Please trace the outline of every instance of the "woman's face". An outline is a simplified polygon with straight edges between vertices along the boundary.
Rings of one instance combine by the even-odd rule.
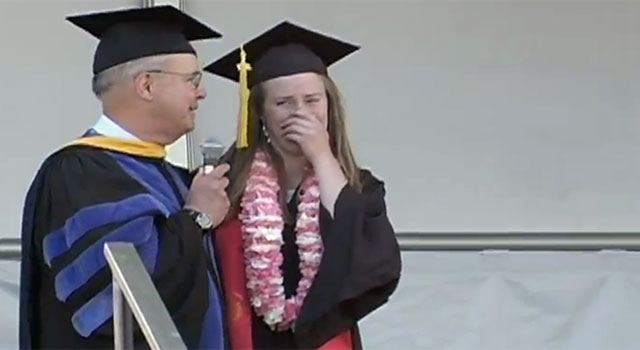
[[[326,129],[328,122],[328,101],[323,79],[319,74],[309,72],[275,78],[264,82],[262,87],[264,94],[264,105],[262,119],[266,126],[273,145],[280,153],[296,156],[301,156],[302,152],[298,144],[287,138],[283,131],[284,126],[289,119],[298,116],[310,116],[316,118]]]

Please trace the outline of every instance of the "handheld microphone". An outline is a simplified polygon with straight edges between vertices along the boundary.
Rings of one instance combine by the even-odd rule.
[[[217,164],[224,151],[224,145],[215,138],[211,137],[206,139],[201,143],[200,148],[202,153],[203,159],[203,163],[204,173],[206,174],[210,173]]]

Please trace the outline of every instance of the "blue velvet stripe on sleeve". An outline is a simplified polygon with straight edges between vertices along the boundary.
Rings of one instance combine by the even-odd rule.
[[[90,336],[93,332],[110,319],[113,315],[113,288],[111,283],[109,286],[105,288],[76,311],[72,316],[71,320],[74,327],[79,334],[85,337]]]
[[[103,251],[105,242],[128,242],[133,243],[146,266],[149,272],[153,272],[155,267],[156,257],[158,249],[158,234],[154,224],[154,216],[146,216],[135,219],[110,232],[89,247],[70,264],[63,268],[55,277],[55,288],[56,296],[59,300],[64,302],[75,291],[82,287],[93,276],[106,266],[106,262]]]
[[[104,203],[84,208],[80,210],[66,221],[64,226],[46,235],[43,241],[43,254],[45,262],[50,266],[53,259],[65,253],[71,248],[73,244],[90,231],[108,224],[124,222],[140,217],[158,215],[162,215],[166,217],[170,214],[168,208],[150,194],[140,194],[125,199],[118,202],[108,203]]]
[[[72,323],[79,334],[86,337],[113,317],[112,290],[112,286],[110,283],[109,286],[95,296],[77,310],[72,317]],[[157,255],[158,245],[157,232],[148,236],[149,240],[145,243],[136,246],[138,252],[146,268],[152,273],[155,267]],[[141,218],[129,225],[125,233],[135,235],[138,228],[144,228],[151,224],[148,218]],[[94,264],[98,262],[104,266],[106,261],[102,258],[95,260]],[[100,254],[102,254],[102,249],[100,249]]]

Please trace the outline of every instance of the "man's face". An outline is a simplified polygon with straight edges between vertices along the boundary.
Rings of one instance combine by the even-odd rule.
[[[163,69],[151,71],[154,76],[152,93],[154,97],[154,117],[159,119],[158,121],[167,127],[167,134],[175,134],[175,139],[195,129],[195,115],[199,101],[206,97],[206,91],[201,83],[202,73],[197,57],[192,54],[173,54],[168,56]]]

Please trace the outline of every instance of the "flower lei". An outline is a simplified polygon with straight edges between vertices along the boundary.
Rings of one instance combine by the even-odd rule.
[[[323,247],[319,229],[319,217],[320,195],[317,179],[312,173],[303,181],[295,228],[298,251],[300,258],[299,268],[302,276],[296,290],[296,294],[287,299],[285,297],[281,267],[284,259],[280,249],[284,242],[282,234],[284,223],[278,197],[280,188],[276,171],[267,155],[261,151],[257,151],[251,167],[249,176],[241,202],[241,211],[238,217],[241,221],[244,244],[244,256],[248,288],[251,304],[257,313],[272,330],[282,331],[291,328],[295,322],[318,269],[322,255]]]

